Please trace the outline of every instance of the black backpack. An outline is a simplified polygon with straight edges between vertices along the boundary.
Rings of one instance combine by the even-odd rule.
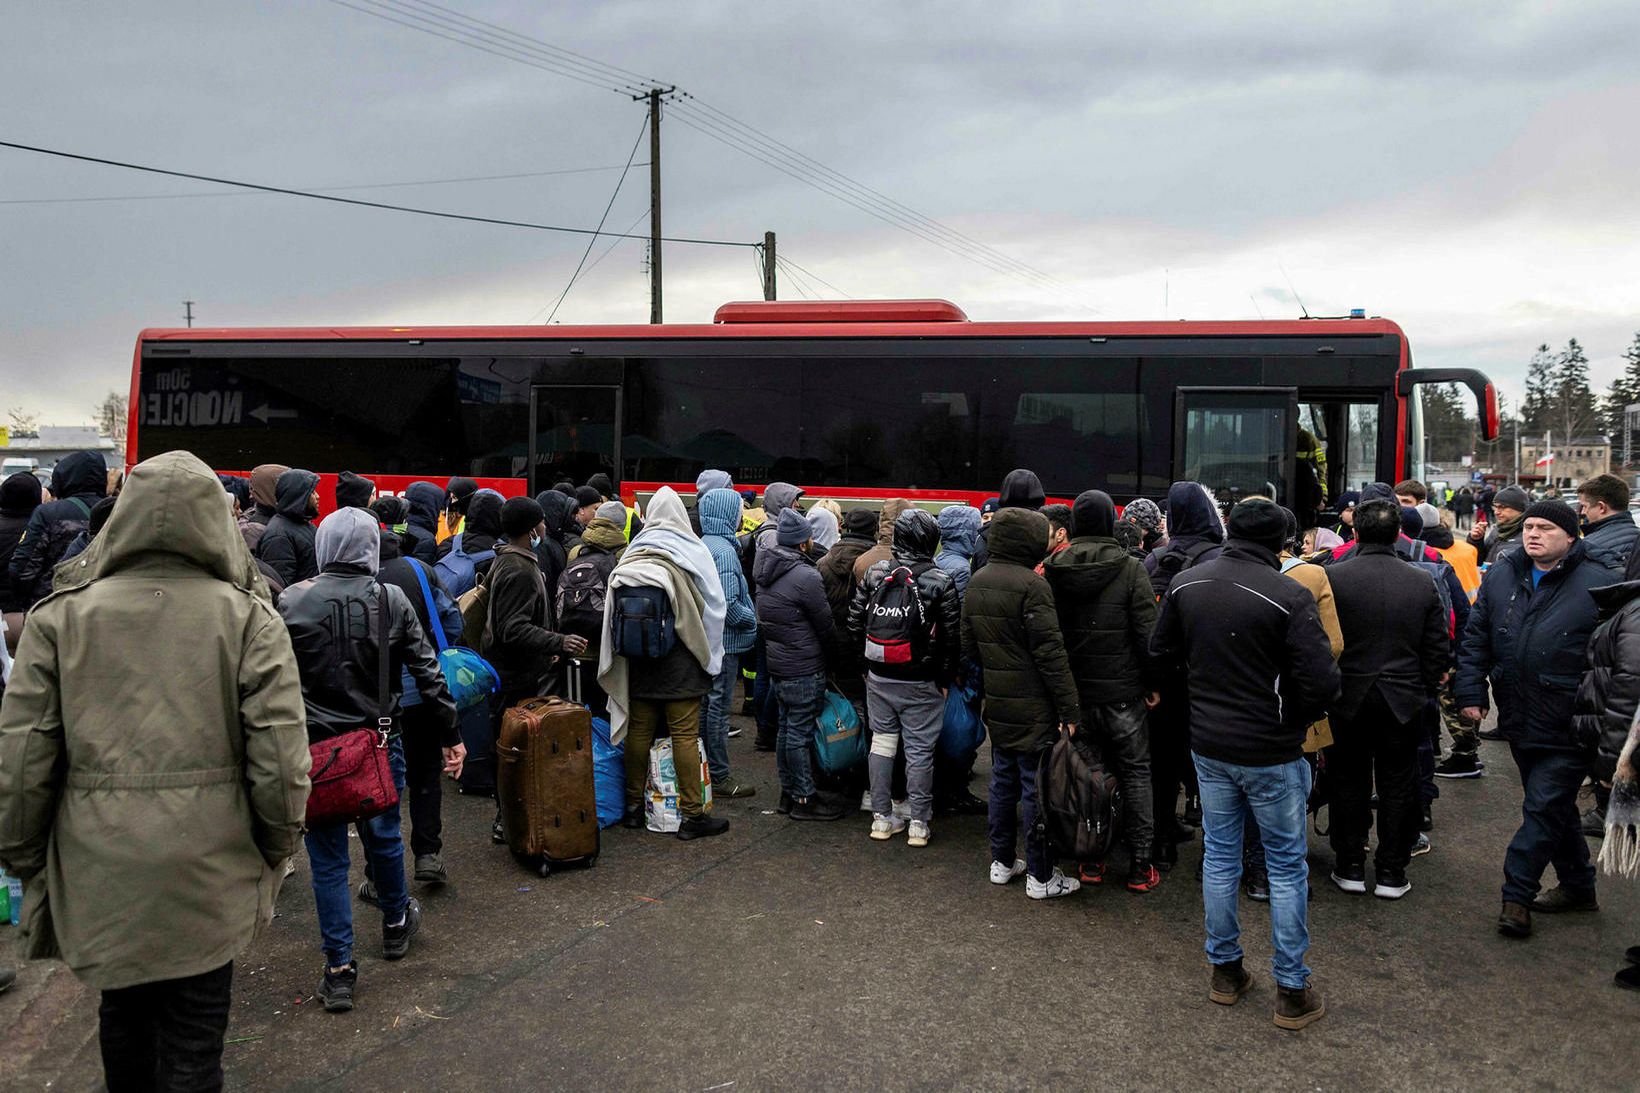
[[[609,576],[616,560],[612,554],[585,552],[564,570],[559,582],[556,605],[559,631],[584,637],[595,643],[601,639]]]
[[[1088,863],[1104,859],[1115,839],[1121,808],[1121,793],[1119,783],[1080,736],[1072,738],[1062,736],[1043,756],[1038,774],[1039,824],[1044,827],[1051,855]]]
[[[873,591],[866,604],[866,634],[864,656],[868,664],[908,665],[925,654],[931,635],[931,628],[912,567],[895,565]]]
[[[1220,544],[1204,539],[1187,547],[1176,548],[1171,546],[1164,548],[1150,577],[1154,594],[1158,599],[1165,595],[1178,574],[1194,565],[1206,552],[1215,548]]]
[[[645,585],[628,585],[616,591],[611,612],[611,640],[614,653],[625,657],[655,659],[670,653],[676,645],[675,618],[667,589]]]

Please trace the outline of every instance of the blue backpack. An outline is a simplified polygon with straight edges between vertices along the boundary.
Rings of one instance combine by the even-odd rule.
[[[823,701],[813,739],[815,757],[820,770],[831,775],[841,774],[858,766],[866,759],[867,747],[863,727],[857,711],[849,700],[837,692],[828,690]]]
[[[451,645],[446,636],[428,580],[419,561],[411,559],[410,564],[419,584],[428,613],[436,655],[447,686],[458,712],[464,712],[488,703],[490,696],[498,691],[500,682],[497,670],[474,649]]]
[[[614,594],[610,629],[615,654],[633,658],[659,658],[671,652],[676,644],[675,619],[667,589],[643,584],[619,588]]]
[[[477,585],[476,565],[495,559],[496,554],[493,549],[470,554],[463,551],[462,536],[459,532],[451,540],[451,549],[444,558],[438,560],[435,567],[445,589],[453,599],[458,599]]]

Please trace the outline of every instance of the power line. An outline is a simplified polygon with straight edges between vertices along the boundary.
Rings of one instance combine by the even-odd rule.
[[[783,263],[794,268],[808,277],[831,290],[846,299],[853,299],[850,295],[801,266],[794,262],[784,255],[777,254],[776,258],[777,264]]]
[[[641,142],[648,128],[648,119],[646,115],[645,123],[640,129],[628,157],[627,166],[620,176],[596,228],[601,231],[620,191]],[[573,272],[557,300],[553,305],[546,321],[549,325],[579,276],[598,238],[595,234],[588,241],[587,246]]]
[[[587,267],[583,274],[589,274],[615,249],[623,242],[631,238],[640,238],[629,233],[648,216],[648,209],[644,208],[634,220],[630,226],[622,233]],[[761,244],[753,244],[754,258],[757,249]]]
[[[575,168],[505,174],[319,187],[312,187],[313,192],[322,193],[525,179],[563,175],[626,170],[622,165]],[[183,193],[93,196],[58,198],[34,198],[0,199],[0,205],[34,205],[232,197],[252,196],[234,191],[222,192],[195,191]],[[648,166],[645,161],[629,166]]]
[[[607,236],[611,234],[599,230],[552,225],[418,208],[261,184],[137,164],[65,151],[0,140],[1,147],[83,162],[258,191],[355,206],[469,222],[582,235]],[[751,247],[754,243],[683,237],[667,237],[664,241],[700,245]],[[649,238],[639,234],[628,238]]]

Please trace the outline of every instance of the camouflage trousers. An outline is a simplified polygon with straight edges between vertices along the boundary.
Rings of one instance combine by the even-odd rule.
[[[1479,744],[1479,723],[1462,717],[1450,681],[1439,689],[1437,697],[1442,720],[1452,740],[1451,755],[1477,756]]]

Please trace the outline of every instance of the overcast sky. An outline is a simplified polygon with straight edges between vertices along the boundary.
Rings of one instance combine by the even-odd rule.
[[[1481,366],[1516,400],[1532,348],[1580,338],[1603,388],[1640,325],[1640,5],[1633,3],[1158,4],[1102,13],[1089,4],[922,4],[666,3],[638,0],[567,4],[441,0],[447,7],[665,81],[1064,285],[1053,291],[971,262],[858,211],[669,118],[663,129],[667,234],[752,241],[775,229],[781,253],[850,297],[946,296],[976,318],[1253,318],[1297,315],[1288,278],[1313,314],[1337,314],[1358,306],[1404,324],[1419,364]],[[621,172],[536,173],[624,164],[645,120],[642,107],[619,95],[318,0],[56,1],[8,8],[0,83],[0,139],[209,174],[310,189],[530,172],[534,178],[347,191],[348,195],[482,215],[590,227],[603,212]],[[252,195],[66,202],[59,199],[213,192],[217,187],[0,150],[0,408],[31,407],[49,424],[83,422],[105,391],[126,388],[136,332],[181,323],[182,299],[193,299],[201,326],[522,322],[543,320],[586,246],[584,238]],[[675,245],[665,251],[667,319],[706,322],[719,303],[760,294],[749,250]],[[579,280],[556,316],[560,322],[647,321],[643,243],[627,241]],[[647,169],[635,168],[617,196],[606,227],[626,231],[647,209]]]

